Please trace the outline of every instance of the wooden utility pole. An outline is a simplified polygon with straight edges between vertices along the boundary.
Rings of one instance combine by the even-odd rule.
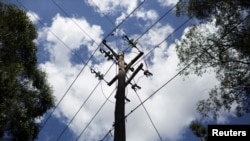
[[[139,88],[140,89],[139,85],[133,84],[132,85],[131,81],[136,75],[141,69],[142,71],[143,64],[141,63],[137,68],[137,69],[132,68],[132,66],[139,58],[143,56],[144,52],[139,52],[139,54],[127,64],[124,60],[124,54],[123,52],[118,54],[115,52],[113,50],[106,42],[106,40],[103,40],[103,44],[111,51],[109,52],[108,52],[102,49],[100,49],[101,53],[105,54],[105,55],[108,59],[109,60],[113,60],[118,62],[119,70],[118,75],[115,76],[108,84],[110,87],[117,79],[118,81],[118,86],[116,95],[115,114],[114,133],[114,141],[126,141],[126,137],[125,118],[125,100],[130,101],[130,100],[126,98],[125,93],[125,87],[129,84],[131,84],[133,89],[135,90]],[[130,70],[134,73],[126,81],[126,74],[128,70]],[[132,41],[133,45],[132,47],[136,47],[134,42],[127,37],[126,36],[127,41],[131,44]],[[99,74],[93,71],[92,72],[96,73],[99,78],[100,76],[102,80],[104,78]],[[146,73],[144,72],[145,75],[149,75],[149,72]]]
[[[125,120],[124,116],[125,114],[125,78],[126,74],[125,70],[124,55],[125,54],[121,53],[118,56],[118,65],[119,69],[118,78],[118,89],[116,95],[115,115],[115,122],[114,141],[126,141],[126,137]]]

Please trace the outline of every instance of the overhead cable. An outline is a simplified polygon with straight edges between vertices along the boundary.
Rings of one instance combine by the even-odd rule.
[[[88,96],[81,105],[78,109],[76,113],[75,113],[71,119],[67,124],[60,134],[59,135],[56,140],[58,141],[67,129],[69,126],[73,121],[79,113],[83,107],[87,102],[93,94],[94,92],[102,81],[99,80],[99,81],[92,91],[90,93]],[[107,71],[104,75],[105,76],[114,64],[114,62],[109,68]],[[108,100],[110,99],[105,97],[107,101]]]
[[[141,106],[147,101],[151,98],[156,94],[163,88],[173,80],[185,70],[198,59],[206,53],[206,51],[204,51],[199,55],[198,55],[194,58],[183,68],[172,77],[166,82],[156,90],[147,98],[144,100],[137,106],[133,109],[127,114],[126,114],[124,118],[126,118],[130,115]],[[239,25],[244,21],[248,18],[247,17],[245,18],[239,22],[239,23],[226,33],[219,38],[223,39],[224,38],[234,30]],[[209,46],[212,47],[212,46],[213,45]]]

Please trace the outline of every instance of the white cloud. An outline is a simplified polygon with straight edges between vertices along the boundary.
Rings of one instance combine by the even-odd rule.
[[[91,52],[94,50],[98,43],[100,43],[103,32],[100,26],[96,25],[91,25],[83,18],[79,19],[73,18],[72,19],[63,17],[62,16],[58,14],[53,19],[53,21],[51,27],[47,27],[43,29],[44,35],[38,35],[43,38],[45,39],[38,39],[41,40],[46,40],[47,42],[46,48],[50,53],[51,61],[55,63],[57,66],[61,66],[63,67],[68,66],[69,68],[70,64],[69,60],[73,55],[72,51],[75,50],[82,48],[82,47],[86,49]],[[89,57],[87,56],[80,56],[83,58]]]
[[[40,20],[40,18],[38,14],[32,11],[29,11],[26,13],[30,20],[35,24]]]
[[[162,6],[169,6],[174,5],[180,0],[157,0],[161,5]]]
[[[159,23],[157,24],[143,36],[140,38],[138,42],[145,48],[149,50],[150,49],[156,46],[166,38],[169,34],[173,32],[174,29],[169,25],[168,24],[166,25],[162,25]],[[167,49],[166,42],[163,42],[160,47],[161,48],[159,49],[164,49],[166,51]],[[159,48],[159,47],[157,48],[158,50]],[[159,52],[161,52],[160,50]],[[158,53],[157,51],[156,53]],[[163,55],[162,53],[161,55]]]
[[[207,97],[207,93],[204,93],[203,90],[208,88],[212,88],[217,82],[214,78],[213,74],[208,74],[200,78],[196,76],[191,76],[187,79],[184,82],[181,76],[176,78],[164,88],[157,93],[154,97],[146,102],[146,106],[161,135],[165,138],[172,140],[181,140],[184,128],[187,127],[190,122],[198,117],[195,109],[197,101],[203,98]],[[153,65],[150,66],[149,69],[153,73],[153,77],[149,79],[145,77],[139,80],[138,85],[142,86],[142,90],[138,91],[139,95],[144,99],[146,98],[161,86],[169,80],[177,73],[176,69],[177,69],[178,60],[174,46],[175,45],[171,45],[166,53],[168,57],[163,58],[163,57],[165,53],[160,50],[154,50],[159,53],[154,58]],[[141,107],[139,110],[135,112],[128,120],[128,130],[130,134],[128,140],[136,140],[140,141],[149,140],[158,140],[157,135],[149,121],[145,113]],[[129,98],[134,100],[132,102],[138,101],[134,93],[129,94]],[[159,57],[161,58],[161,60],[155,59]],[[138,135],[144,135],[142,136],[138,137]],[[129,107],[127,111],[130,111]]]
[[[128,13],[130,12],[136,7],[138,0],[129,0],[123,1],[125,0],[87,0],[87,3],[94,7],[98,6],[100,9],[101,10],[97,9],[98,12],[108,14],[112,14],[113,12],[118,13],[116,12],[126,11]]]
[[[144,2],[140,0],[86,0],[87,3],[91,6],[95,7],[96,11],[98,11],[101,15],[105,14],[110,15],[114,15],[118,14],[119,16],[116,18],[115,23],[117,25],[126,18],[127,15],[129,14],[137,7],[138,3]],[[147,12],[146,16],[154,16],[152,12],[152,11],[148,12]]]
[[[140,18],[146,21],[146,20],[150,20],[153,21],[157,19],[159,15],[158,14],[155,10],[149,10],[141,9],[135,12],[135,16],[138,18]]]
[[[189,122],[197,118],[196,107],[196,102],[201,99],[207,97],[207,91],[204,92],[205,89],[212,88],[217,82],[213,73],[206,74],[202,77],[192,76],[183,81],[182,77],[178,76],[174,80],[159,91],[150,99],[145,104],[146,107],[162,137],[171,141],[181,140],[182,135]],[[48,79],[54,89],[54,94],[58,100],[63,96],[80,71],[83,66],[82,64],[73,65],[70,58],[71,52],[52,34],[47,31],[51,31],[55,34],[66,44],[72,49],[79,49],[82,45],[87,47],[89,52],[95,48],[93,41],[86,36],[81,31],[71,20],[77,21],[89,34],[97,42],[101,41],[103,32],[100,26],[96,25],[90,25],[85,19],[67,18],[58,15],[54,17],[51,26],[43,30],[43,35],[39,36],[44,38],[47,42],[45,45],[51,56],[51,60],[40,65],[41,68],[45,69],[48,74]],[[56,111],[55,116],[60,119],[64,118],[64,123],[68,123],[88,96],[91,94],[91,96],[69,127],[77,136],[81,133],[106,99],[103,95],[108,96],[114,88],[115,84],[109,88],[103,81],[102,88],[100,85],[92,92],[93,88],[97,85],[98,79],[91,72],[88,66],[93,65],[90,63],[78,78],[61,103]],[[175,75],[177,71],[178,58],[176,54],[175,45],[169,45],[165,42],[153,52],[153,57],[148,68],[154,75],[149,78],[146,77],[138,78],[143,75],[141,71],[135,79],[142,88],[138,93],[143,101],[144,100]],[[141,106],[131,114],[127,119],[126,125],[128,141],[147,141],[158,140],[158,137],[146,114]],[[108,101],[99,113],[89,126],[82,136],[82,140],[100,140],[108,131],[112,126],[114,119],[114,104]],[[172,26],[158,24],[148,32],[144,37],[139,40],[144,49],[145,53],[160,42],[173,31]],[[132,101],[126,104],[126,113],[128,113],[140,103],[135,93],[131,89],[129,85],[127,88],[127,97]],[[109,61],[104,60],[99,64],[95,64],[95,68],[103,73],[113,64]],[[117,72],[116,67],[113,67],[105,77],[107,81],[111,80]],[[129,54],[125,54],[125,58],[130,61],[135,55],[133,51]],[[110,101],[115,101],[113,94]],[[117,2],[112,1],[114,5]],[[102,1],[95,1],[100,3]]]

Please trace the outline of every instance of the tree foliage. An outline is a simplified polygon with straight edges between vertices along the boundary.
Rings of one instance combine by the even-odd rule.
[[[189,126],[189,127],[195,136],[196,135],[199,139],[200,137],[201,141],[206,141],[207,139],[207,130],[205,126],[201,123],[197,121],[192,121],[190,125]]]
[[[4,134],[7,133],[11,134],[14,140],[32,140],[36,138],[39,131],[39,124],[36,120],[43,115],[46,111],[54,106],[54,100],[51,87],[48,85],[45,72],[37,68],[37,46],[33,41],[37,36],[37,32],[35,27],[29,19],[24,11],[13,5],[7,4],[3,4],[0,0],[0,85],[0,138],[3,138]]]
[[[181,40],[176,42],[178,55],[180,62],[179,64],[180,68],[187,65],[192,60],[194,60],[190,67],[183,72],[183,74],[188,75],[192,73],[199,75],[201,75],[208,71],[215,71],[217,79],[221,83],[211,90],[209,94],[209,98],[199,101],[197,105],[197,109],[204,117],[212,114],[216,119],[220,110],[235,111],[237,116],[241,116],[245,113],[250,113],[250,18],[249,14],[250,8],[250,0],[219,0],[221,1],[213,0],[184,0],[179,2],[176,11],[178,16],[184,15],[195,18],[201,21],[201,24],[193,25],[185,32],[185,36]]]

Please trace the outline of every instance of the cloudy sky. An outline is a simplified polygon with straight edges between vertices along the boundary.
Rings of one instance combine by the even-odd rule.
[[[43,127],[39,134],[37,141],[53,141],[57,140],[62,141],[76,140],[83,141],[93,141],[100,140],[109,141],[113,140],[114,134],[112,127],[114,120],[116,81],[111,87],[106,84],[117,74],[117,66],[115,61],[107,60],[99,49],[109,50],[101,43],[104,38],[110,47],[117,53],[125,51],[125,62],[129,63],[140,51],[144,52],[144,56],[139,59],[133,67],[136,68],[141,62],[143,65],[143,70],[149,70],[154,76],[146,77],[141,70],[131,82],[142,87],[135,92],[129,84],[126,88],[126,96],[131,101],[126,103],[126,135],[127,141],[170,141],[199,140],[190,131],[188,127],[190,122],[194,120],[200,120],[206,123],[221,123],[225,124],[234,123],[245,123],[244,118],[237,120],[229,113],[221,113],[221,117],[216,121],[209,119],[201,119],[196,110],[196,101],[206,98],[210,89],[214,87],[218,83],[213,73],[206,74],[201,77],[193,75],[186,77],[178,76],[171,80],[178,72],[177,65],[179,61],[175,49],[175,40],[181,39],[188,26],[197,22],[196,20],[185,17],[176,17],[173,8],[178,0],[58,0],[2,0],[5,2],[13,3],[25,10],[30,18],[37,25],[39,36],[36,42],[39,48],[38,54],[39,67],[47,72],[49,82],[53,88],[56,101],[56,108],[48,112],[41,120]],[[124,35],[137,41],[137,45],[138,49],[131,48],[128,43],[124,38]],[[104,80],[100,81],[91,70],[104,74]],[[128,77],[133,73],[129,70],[126,77]],[[140,101],[144,101],[143,106]]]

